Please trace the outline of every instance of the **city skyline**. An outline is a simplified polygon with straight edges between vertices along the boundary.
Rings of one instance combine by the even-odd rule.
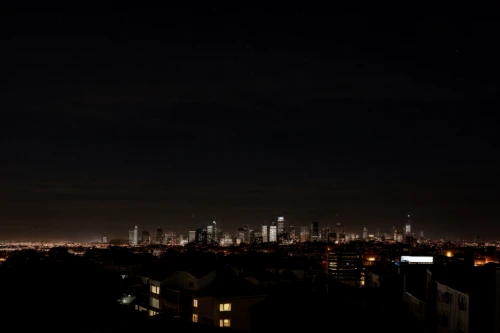
[[[284,218],[284,232],[288,235],[290,227],[294,227],[296,232],[296,238],[300,240],[300,229],[305,227],[310,229],[312,223],[318,223],[320,235],[326,227],[333,232],[338,222],[349,236],[354,235],[360,239],[366,239],[365,234],[370,235],[374,235],[379,238],[385,235],[392,237],[394,231],[406,235],[408,232],[408,225],[410,214],[404,216],[398,221],[389,222],[376,226],[368,227],[368,224],[355,223],[351,224],[347,223],[336,214],[334,219],[329,222],[316,219],[309,221],[296,221],[286,218],[282,215],[276,216],[275,220],[265,220],[261,222],[243,223],[233,227],[231,223],[227,224],[220,220],[216,220],[216,216],[211,220],[204,220],[196,224],[192,224],[184,228],[180,226],[174,226],[171,224],[134,224],[132,229],[128,226],[129,230],[119,229],[106,233],[94,233],[82,230],[75,230],[75,237],[56,237],[48,235],[40,237],[34,231],[31,237],[26,236],[18,238],[0,238],[0,241],[45,241],[49,242],[58,241],[83,242],[98,242],[105,238],[109,240],[118,239],[125,240],[130,239],[131,232],[137,232],[136,236],[138,240],[135,245],[141,242],[141,232],[148,232],[153,242],[157,230],[162,230],[163,234],[168,234],[172,233],[176,239],[183,237],[187,240],[189,236],[189,232],[205,228],[217,221],[217,228],[222,232],[231,236],[234,241],[238,236],[238,229],[245,227],[256,232],[261,233],[262,226],[267,226],[267,231],[269,234],[269,227],[278,223],[280,218]],[[486,234],[460,234],[452,231],[444,233],[438,233],[431,228],[425,229],[415,223],[412,216],[410,225],[411,227],[409,234],[419,240],[424,233],[426,239],[432,240],[447,239],[474,241],[496,241],[496,237]],[[83,234],[88,236],[80,236]]]

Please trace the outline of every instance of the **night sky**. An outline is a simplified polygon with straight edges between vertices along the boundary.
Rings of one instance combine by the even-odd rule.
[[[0,239],[96,239],[102,236],[126,238],[134,224],[151,231],[158,227],[183,233],[216,217],[221,227],[232,232],[244,223],[256,227],[283,214],[292,225],[306,225],[315,220],[324,223],[344,222],[348,231],[361,233],[363,226],[383,232],[404,225],[406,213],[413,216],[414,230],[431,237],[499,238],[499,165],[498,132],[499,60],[497,11],[490,9],[403,10],[397,15],[392,11],[349,12],[338,9],[288,5],[282,8],[246,9],[207,6],[194,9],[118,8],[108,12],[4,12],[1,25],[5,37],[1,42],[7,81],[0,122]]]

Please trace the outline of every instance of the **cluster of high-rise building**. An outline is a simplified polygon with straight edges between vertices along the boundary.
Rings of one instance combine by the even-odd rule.
[[[158,228],[153,236],[151,236],[148,230],[143,230],[139,235],[139,229],[137,225],[133,229],[129,231],[129,236],[128,241],[129,245],[133,246],[154,244],[173,245],[181,245],[185,243],[182,234],[178,238],[175,232],[165,232],[160,228]],[[105,238],[107,242],[107,237],[103,237],[103,243]]]
[[[264,223],[255,229],[245,224],[238,228],[235,233],[224,231],[217,225],[217,221],[213,221],[207,225],[203,225],[198,228],[189,230],[187,240],[181,234],[177,237],[175,232],[163,232],[162,228],[157,229],[155,234],[150,236],[148,230],[143,230],[141,235],[137,226],[129,232],[129,245],[134,246],[148,244],[181,245],[188,243],[207,245],[211,244],[224,245],[237,245],[243,243],[273,243],[288,244],[298,242],[318,241],[323,242],[341,244],[356,240],[377,240],[403,242],[409,237],[415,238],[412,228],[410,214],[405,224],[400,230],[393,226],[391,233],[381,233],[379,229],[374,233],[370,233],[367,227],[362,228],[362,234],[347,231],[343,223],[326,224],[321,226],[318,221],[314,221],[307,225],[298,226],[288,223],[283,216],[278,216],[276,220],[269,223]],[[425,238],[422,230],[419,239]]]

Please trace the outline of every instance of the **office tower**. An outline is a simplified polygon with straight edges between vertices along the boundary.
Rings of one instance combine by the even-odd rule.
[[[219,243],[220,241],[220,233],[218,229],[216,224],[217,224],[215,220],[212,223],[213,226],[212,231],[212,241],[215,243]]]
[[[104,244],[108,243],[108,238],[107,237],[103,237],[102,239],[102,243],[106,243]]]
[[[134,226],[134,229],[130,231],[129,232],[129,245],[133,246],[137,246],[138,244],[138,227],[136,226]]]
[[[411,234],[411,224],[410,215],[407,215],[408,219],[405,226],[405,236],[410,236]]]
[[[324,242],[328,242],[329,234],[330,234],[330,230],[329,225],[327,225],[321,230],[320,240]]]
[[[310,228],[306,226],[301,226],[300,230],[300,241],[302,242],[306,242],[310,240]]]
[[[169,233],[168,231],[165,235],[164,243],[168,245],[176,245],[176,239],[177,241],[176,233],[171,231]]]
[[[252,244],[253,243],[255,242],[255,231],[250,229],[249,231],[248,229],[247,235],[248,233],[247,239],[248,237],[248,242]]]
[[[363,237],[362,235],[363,240],[367,240],[368,238],[368,230],[365,226],[363,229]]]
[[[165,236],[162,229],[160,228],[158,228],[155,235],[155,243],[158,244],[163,244],[164,242]]]
[[[277,227],[273,221],[271,225],[269,228],[269,242],[277,242]]]
[[[277,220],[277,237],[280,242],[284,240],[285,238],[285,220],[283,216],[279,216]]]
[[[190,230],[188,233],[188,243],[192,243],[196,242],[196,230]]]
[[[243,236],[242,240],[244,243],[248,243],[250,242],[249,239],[248,227],[245,223],[245,225],[243,225]]]
[[[149,232],[145,230],[143,232],[142,230],[141,241],[144,244],[148,244],[150,243],[150,239]]]
[[[241,242],[245,242],[245,228],[241,227],[243,228],[238,228],[236,238],[237,239]]]
[[[128,237],[129,241],[128,242],[130,246],[134,246],[134,231],[132,230],[131,229],[128,233]]]
[[[296,239],[296,231],[295,227],[290,225],[289,228],[289,230],[288,237],[290,241],[295,241]]]
[[[262,225],[262,230],[261,234],[262,238],[262,242],[265,243],[269,242],[268,233],[268,226],[265,224]]]
[[[206,245],[208,244],[208,236],[207,227],[202,227],[201,232],[201,244]]]
[[[210,244],[214,241],[214,228],[213,223],[212,225],[208,225],[206,228],[207,236],[207,243]]]
[[[423,240],[425,239],[424,235],[424,231],[422,229],[420,232],[420,239]]]
[[[317,222],[312,222],[311,225],[311,232],[310,230],[311,241],[318,241],[319,239],[319,223]]]

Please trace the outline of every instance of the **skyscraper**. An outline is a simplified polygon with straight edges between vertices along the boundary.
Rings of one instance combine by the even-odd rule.
[[[149,232],[145,230],[143,231],[142,232],[141,242],[144,244],[148,244],[150,243],[150,239]]]
[[[363,229],[363,240],[367,240],[368,238],[368,230],[365,226]]]
[[[295,227],[290,225],[289,228],[288,239],[291,241],[295,241],[296,239],[296,231]]]
[[[408,219],[405,226],[405,236],[410,236],[411,234],[411,222],[410,215],[407,215]]]
[[[196,230],[189,230],[188,233],[188,243],[192,243],[196,242]]]
[[[214,233],[214,228],[213,223],[212,225],[208,225],[206,228],[207,232],[207,243],[210,244],[215,240],[213,239]]]
[[[312,222],[311,225],[311,231],[310,233],[311,237],[311,241],[318,241],[319,239],[319,223],[317,222]]]
[[[269,242],[277,242],[277,227],[273,221],[269,229]]]
[[[262,242],[267,243],[269,241],[268,236],[268,226],[265,224],[262,225],[262,230],[261,234],[262,238]]]
[[[133,246],[137,246],[138,244],[138,226],[134,226],[134,229],[130,231],[129,232],[129,245]]]
[[[279,216],[277,220],[277,234],[278,240],[282,241],[283,240],[285,239],[285,220],[283,216]]]
[[[306,226],[301,226],[300,231],[300,240],[301,242],[305,242],[310,240],[310,228]]]
[[[155,239],[155,243],[158,244],[163,244],[165,239],[165,236],[162,229],[160,228],[158,228],[156,232]]]

